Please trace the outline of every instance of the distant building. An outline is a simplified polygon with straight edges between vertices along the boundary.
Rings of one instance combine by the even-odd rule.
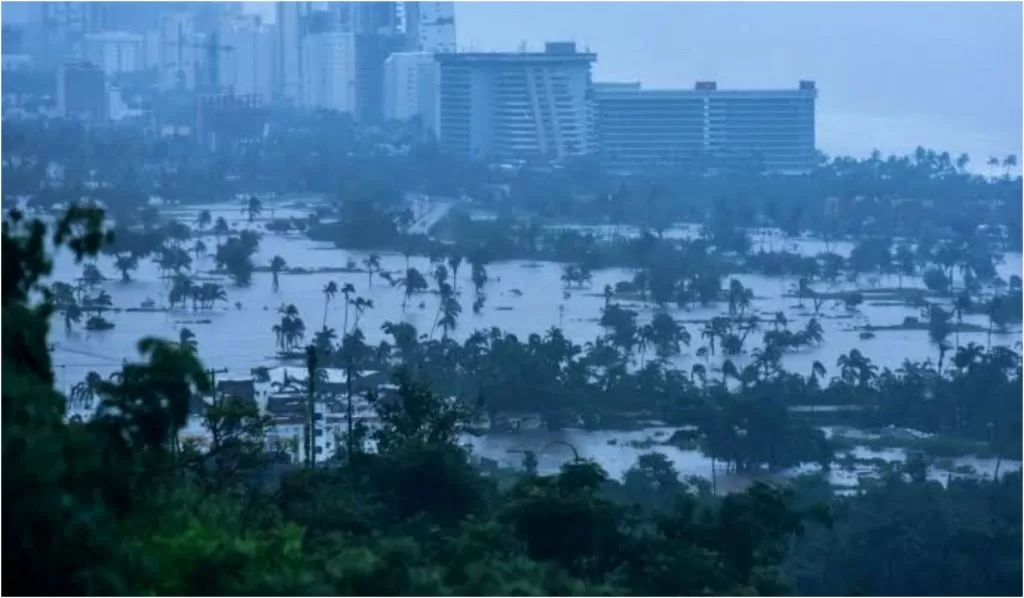
[[[404,121],[416,118],[420,120],[425,130],[437,132],[439,69],[433,53],[425,52],[402,52],[393,54],[385,61],[384,76],[384,118]]]
[[[574,43],[547,43],[544,52],[528,53],[467,53],[437,54],[440,70],[440,139],[443,149],[456,155],[484,159],[561,159],[590,153],[594,150],[591,66],[596,59],[594,54],[577,52]]]
[[[219,28],[218,43],[232,50],[220,52],[217,58],[220,62],[218,72],[219,84],[227,93],[254,96],[263,102],[269,102],[274,94],[276,38],[273,28],[263,24],[257,16],[247,15],[223,20]]]
[[[302,48],[304,33],[304,21],[308,3],[302,2],[276,2],[276,28],[277,40],[275,50],[277,55],[275,63],[276,75],[274,85],[277,97],[285,101],[299,104],[303,101],[302,86],[304,71],[302,61]]]
[[[399,19],[405,40],[405,47],[408,51],[415,52],[450,53],[456,51],[456,40],[454,2],[402,2]]]
[[[401,49],[402,39],[392,34],[378,33],[356,34],[356,104],[355,117],[359,122],[367,124],[378,124],[384,120],[385,86],[385,62],[391,54]]]
[[[303,39],[301,59],[303,67],[303,75],[301,83],[302,105],[311,108],[330,109],[355,114],[357,106],[356,81],[357,74],[356,41],[357,36],[349,33],[327,32],[308,35]]]
[[[764,169],[777,172],[804,172],[813,167],[815,159],[815,112],[816,90],[813,82],[805,81],[793,90],[719,90],[714,82],[698,82],[693,90],[644,90],[637,84],[596,84],[594,88],[597,108],[596,126],[603,159],[611,166],[627,169],[640,169],[678,165],[702,157],[720,160],[760,164]]]
[[[62,65],[58,71],[57,90],[57,106],[59,114],[64,117],[88,120],[105,120],[108,116],[107,112],[109,100],[106,88],[104,72],[89,62],[70,62]]]
[[[142,36],[123,32],[103,32],[87,35],[85,39],[85,53],[86,59],[95,64],[110,78],[120,74],[138,71],[144,69],[144,40]]]
[[[397,32],[398,22],[397,2],[383,1],[364,2],[341,1],[326,3],[333,22],[330,29],[344,33],[352,33],[360,35],[380,35],[389,36]]]
[[[156,36],[151,42],[155,47],[148,48],[158,57],[159,84],[162,89],[177,89],[194,90],[199,82],[199,72],[203,57],[202,38],[199,34],[194,15],[185,11],[161,15]]]

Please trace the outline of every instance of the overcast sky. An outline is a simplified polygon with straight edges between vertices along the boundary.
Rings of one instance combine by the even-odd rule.
[[[455,9],[459,46],[479,50],[515,50],[522,41],[537,50],[545,40],[573,40],[599,54],[594,71],[596,81],[637,81],[651,88],[691,87],[695,80],[717,80],[720,88],[795,87],[800,78],[818,81],[818,146],[826,152],[865,154],[875,146],[886,152],[907,152],[917,145],[971,154],[976,163],[991,154],[1020,153],[1022,122],[1022,8],[1019,2],[909,3],[654,3],[634,2],[490,3],[460,2]]]

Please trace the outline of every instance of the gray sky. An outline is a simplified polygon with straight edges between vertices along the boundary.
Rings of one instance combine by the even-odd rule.
[[[456,9],[456,24],[460,47],[481,50],[515,50],[523,40],[534,50],[547,40],[571,39],[599,54],[594,72],[596,81],[638,81],[651,88],[691,87],[695,80],[718,80],[720,88],[795,87],[799,79],[816,79],[819,90],[817,135],[820,148],[830,153],[867,154],[874,146],[885,152],[907,152],[918,144],[956,153],[967,151],[977,163],[994,154],[1020,153],[1022,121],[1022,7],[1018,2],[908,3],[774,3],[520,2],[458,2]]]

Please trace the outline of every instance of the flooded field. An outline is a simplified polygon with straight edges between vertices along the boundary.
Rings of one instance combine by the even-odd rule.
[[[58,315],[54,317],[51,339],[58,387],[67,390],[93,370],[105,375],[119,369],[124,360],[135,358],[137,340],[145,335],[176,339],[183,326],[195,333],[201,359],[208,367],[228,369],[227,378],[248,376],[251,367],[280,365],[273,326],[279,321],[277,307],[294,303],[306,323],[306,343],[323,322],[341,332],[346,308],[340,296],[325,309],[324,286],[330,281],[353,284],[357,295],[374,303],[358,320],[369,344],[385,338],[380,326],[387,321],[408,321],[424,334],[429,334],[437,312],[438,296],[434,291],[415,296],[403,312],[403,290],[374,275],[372,286],[365,272],[311,272],[321,268],[343,268],[351,260],[360,268],[368,253],[336,249],[332,244],[314,242],[298,235],[279,235],[262,230],[271,215],[268,207],[254,225],[264,234],[254,264],[265,269],[276,254],[285,259],[289,268],[303,268],[309,272],[283,272],[278,291],[274,292],[269,271],[255,272],[251,286],[236,288],[226,276],[215,275],[212,256],[202,256],[192,266],[196,277],[225,285],[229,301],[195,314],[190,307],[166,311],[169,281],[160,278],[156,264],[145,258],[129,283],[121,283],[111,256],[100,256],[95,263],[108,279],[101,288],[110,294],[116,311],[106,317],[117,325],[110,331],[91,332],[76,326],[68,333]],[[558,326],[578,345],[595,340],[603,332],[598,323],[604,302],[601,292],[605,285],[633,279],[633,271],[614,269],[594,271],[592,286],[565,291],[560,264],[512,261],[488,264],[487,301],[479,316],[468,309],[473,297],[470,267],[460,268],[456,286],[464,309],[453,334],[460,341],[476,330],[496,327],[522,337]],[[784,355],[783,368],[806,374],[818,360],[834,375],[837,357],[855,347],[881,367],[897,368],[904,360],[937,359],[938,352],[925,330],[884,330],[867,339],[860,338],[860,326],[899,326],[907,316],[920,316],[919,310],[891,302],[872,302],[869,298],[854,313],[829,303],[818,316],[825,332],[822,346]],[[568,448],[554,441],[572,443],[584,457],[595,458],[613,475],[618,476],[646,450],[636,443],[654,446],[671,430],[649,429],[627,434],[608,432],[531,432],[507,436],[493,435],[470,439],[477,453],[505,464],[519,464],[524,450],[538,452],[542,469],[554,469],[572,455]],[[803,326],[812,315],[810,305],[799,306],[796,298],[782,296],[795,288],[796,278],[737,275],[738,279],[754,293],[751,309],[766,320],[781,310],[795,329]],[[688,369],[695,361],[703,322],[727,312],[727,304],[687,310],[669,306],[668,312],[687,327],[694,339],[674,361],[677,367]],[[215,218],[223,216],[234,229],[250,226],[236,204],[169,210],[165,214],[191,224],[202,209],[209,209]],[[696,452],[660,445],[654,448],[669,455],[683,474],[710,476],[711,461]],[[811,255],[827,250],[823,241],[790,240],[755,231],[754,248],[787,249]],[[53,279],[72,283],[82,272],[67,251],[56,258]],[[1008,254],[997,267],[1003,279],[1021,272],[1021,254]],[[407,266],[403,255],[382,253],[380,270],[401,273]],[[655,306],[632,301],[618,302],[639,312],[640,324],[651,319]],[[1019,330],[992,336],[992,343],[1013,346],[1021,340]],[[273,218],[304,217],[308,210],[276,207]],[[960,344],[988,342],[985,331],[960,334]],[[426,257],[412,257],[408,264],[426,274],[431,270]],[[964,316],[965,323],[988,328],[986,316]],[[851,473],[836,469],[832,474],[838,484],[846,484]],[[850,251],[850,243],[832,243],[828,249],[842,254]],[[695,235],[693,226],[669,231],[668,236]],[[130,311],[151,300],[160,310]],[[760,342],[760,334],[754,333],[745,348],[748,352]],[[896,276],[878,281],[882,287],[897,287]],[[707,362],[712,373],[719,369],[721,354]],[[828,290],[854,289],[856,285],[845,282]],[[920,278],[907,279],[903,286],[921,286]],[[858,282],[863,289],[873,286],[867,276]],[[742,367],[748,355],[732,358]],[[1004,471],[1020,465],[1003,463]],[[357,321],[350,308],[349,323]]]

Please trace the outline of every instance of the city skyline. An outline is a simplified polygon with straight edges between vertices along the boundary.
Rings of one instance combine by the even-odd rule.
[[[524,42],[535,51],[547,41],[572,41],[598,54],[593,79],[599,82],[639,81],[649,89],[687,89],[697,80],[716,80],[723,89],[765,89],[787,87],[799,79],[814,79],[822,91],[819,98],[818,145],[826,153],[864,156],[876,147],[885,154],[910,152],[917,145],[971,154],[976,168],[990,155],[1020,154],[1022,142],[1021,3],[997,2],[830,3],[824,2],[488,2],[456,1],[459,50],[514,51]],[[265,11],[264,3],[249,3],[248,10]],[[663,56],[680,56],[672,60],[657,60]]]
[[[819,88],[818,147],[830,154],[867,155],[875,146],[885,153],[908,153],[917,145],[971,154],[976,167],[989,156],[1021,152],[1021,5],[1017,3],[817,3],[485,2],[456,2],[460,45],[480,50],[514,50],[522,40],[535,49],[546,40],[570,40],[597,53],[594,81],[640,81],[645,88],[689,89],[696,80],[716,80],[722,89],[790,88],[799,79],[815,79]]]

